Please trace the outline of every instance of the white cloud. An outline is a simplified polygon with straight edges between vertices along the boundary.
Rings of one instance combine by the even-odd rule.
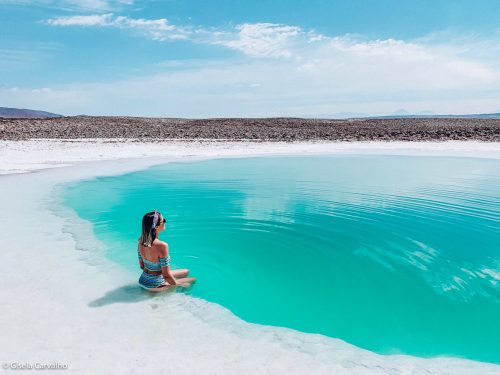
[[[259,57],[291,57],[293,44],[297,39],[303,33],[299,27],[267,23],[260,23],[250,24],[246,23],[241,25],[236,26],[236,33],[227,33],[220,36],[216,35],[213,44],[218,44],[230,48],[238,50],[248,55]]]
[[[323,35],[317,34],[313,31],[306,32],[297,26],[290,26],[281,24],[263,23],[244,23],[246,24],[237,25],[234,30],[224,32],[214,33],[204,42],[224,46],[241,52],[248,56],[268,58],[285,58],[298,57],[302,51],[312,44],[318,43],[328,38]]]
[[[359,86],[366,86],[366,81],[374,81],[378,85],[376,77],[384,76],[387,90],[394,86],[397,90],[402,85],[447,89],[480,84],[497,80],[499,67],[494,67],[490,61],[480,61],[475,58],[476,50],[473,45],[469,45],[469,52],[464,44],[450,45],[436,42],[435,35],[433,43],[427,44],[416,41],[407,41],[392,39],[363,41],[349,36],[331,37],[318,34],[313,31],[304,31],[300,27],[268,23],[241,24],[230,30],[226,30],[178,27],[165,19],[136,19],[107,13],[94,15],[60,17],[48,20],[48,24],[56,26],[81,26],[112,27],[122,29],[133,29],[155,40],[186,39],[196,43],[218,45],[238,51],[247,56],[258,59],[288,59],[296,62],[296,74],[309,75],[312,80],[320,80],[326,83],[336,85],[344,83],[354,89]],[[498,53],[494,57],[496,61]],[[359,78],[352,82],[355,77]]]
[[[60,86],[41,91],[20,88],[15,92],[7,88],[0,90],[0,101],[5,106],[42,108],[52,112],[67,114],[87,114],[192,117],[217,117],[308,116],[319,115],[326,116],[339,112],[362,112],[374,115],[391,113],[398,108],[405,108],[411,112],[429,110],[438,113],[485,113],[498,109],[500,93],[498,80],[490,84],[467,82],[443,82],[443,86],[428,86],[438,72],[421,71],[410,79],[406,78],[405,71],[401,66],[391,75],[359,70],[363,65],[346,66],[315,73],[297,71],[297,63],[289,59],[260,60],[241,63],[221,61],[207,65],[202,61],[187,68],[167,67],[167,71],[108,83],[85,83]]]
[[[108,14],[90,15],[76,16],[72,16],[60,17],[52,19],[47,20],[47,24],[54,26],[102,26],[110,26],[112,22],[112,13]]]
[[[312,43],[318,43],[328,38],[312,31],[304,32],[300,27],[268,23],[241,24],[230,30],[209,29],[189,27],[182,27],[170,24],[167,19],[136,19],[123,16],[116,16],[112,13],[102,14],[59,17],[47,20],[46,23],[53,26],[84,26],[130,28],[146,31],[147,35],[156,40],[165,40],[178,38],[189,39],[196,43],[217,45],[236,50],[253,57],[274,58],[285,58],[294,56],[300,51],[302,46]]]
[[[187,39],[188,31],[170,24],[167,19],[156,19],[152,20],[144,19],[135,19],[123,16],[116,16],[112,13],[104,14],[84,15],[59,17],[47,20],[46,23],[53,26],[61,26],[106,27],[124,29],[132,29],[140,32],[148,36],[154,40],[162,41],[172,39]]]
[[[486,87],[499,82],[499,70],[489,61],[479,61],[474,58],[474,47],[470,52],[470,56],[464,55],[463,50],[449,46],[443,49],[440,45],[432,46],[392,39],[369,41],[361,41],[347,37],[327,38],[312,48],[306,49],[302,55],[303,63],[298,67],[304,72],[308,72],[312,79],[320,79],[334,85],[346,85],[354,90],[359,89],[389,93],[392,91],[437,90],[441,91],[459,89]],[[330,77],[335,77],[334,81],[328,82]]]
[[[234,50],[237,55],[224,61],[204,60],[194,63],[181,61],[158,64],[151,68],[162,72],[107,84],[70,85],[56,88],[49,94],[36,98],[27,90],[21,90],[11,97],[2,92],[0,99],[14,106],[16,100],[32,101],[52,98],[58,100],[68,93],[68,98],[82,97],[74,102],[52,101],[60,108],[48,109],[66,114],[84,113],[93,114],[119,114],[198,117],[216,116],[300,116],[327,115],[340,112],[359,112],[373,114],[389,114],[402,107],[412,113],[427,111],[438,113],[472,113],[497,111],[500,106],[500,62],[497,40],[471,39],[457,43],[445,38],[420,39],[407,41],[394,39],[368,40],[352,36],[325,36],[293,26],[267,23],[243,24],[230,29],[206,29],[173,25],[167,19],[137,19],[106,13],[55,18],[45,22],[54,26],[102,27],[133,30],[147,37],[162,41],[177,39]]]
[[[33,0],[0,0],[0,4],[28,5],[35,6],[42,6],[72,11],[110,11],[120,9],[125,6],[134,4],[134,0],[39,0],[35,1]]]

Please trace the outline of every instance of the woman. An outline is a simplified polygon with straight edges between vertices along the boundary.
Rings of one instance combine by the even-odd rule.
[[[160,233],[165,230],[165,225],[166,221],[163,216],[159,212],[155,210],[144,215],[142,222],[142,232],[139,238],[138,249],[139,264],[143,272],[140,277],[139,282],[140,286],[147,290],[155,292],[168,290],[179,286],[188,287],[197,280],[192,277],[187,277],[190,270],[186,269],[170,270],[170,258],[167,243],[158,239]]]

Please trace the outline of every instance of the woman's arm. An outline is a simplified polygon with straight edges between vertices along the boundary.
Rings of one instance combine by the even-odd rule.
[[[171,285],[178,285],[178,284],[175,278],[172,274],[169,267],[170,263],[170,259],[168,251],[168,246],[166,243],[162,243],[159,249],[159,258],[161,269],[162,274],[165,280]]]
[[[144,264],[141,253],[140,252],[140,246],[138,243],[137,253],[138,251],[139,264],[141,269],[144,270]]]

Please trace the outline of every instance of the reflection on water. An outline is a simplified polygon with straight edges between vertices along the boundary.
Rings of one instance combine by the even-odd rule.
[[[364,348],[383,353],[399,352],[423,356],[452,355],[500,363],[500,176],[499,161],[483,159],[376,156],[324,156],[320,157],[275,157],[219,160],[169,164],[121,176],[95,179],[68,186],[65,200],[82,218],[92,221],[98,238],[109,244],[108,257],[125,267],[138,270],[135,243],[140,231],[140,219],[145,212],[157,208],[167,216],[167,230],[163,237],[170,245],[174,268],[190,268],[198,281],[189,294],[222,304],[246,321],[286,327],[337,337]]]

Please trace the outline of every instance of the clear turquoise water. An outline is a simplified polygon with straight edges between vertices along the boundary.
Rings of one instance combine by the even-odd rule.
[[[154,208],[164,213],[168,221],[162,238],[169,243],[174,268],[189,268],[199,280],[188,293],[224,306],[246,321],[291,328],[306,332],[324,334],[379,353],[402,353],[420,356],[449,355],[500,364],[500,161],[484,159],[431,157],[360,156],[289,156],[227,159],[185,163],[172,163],[120,176],[97,178],[68,185],[63,194],[65,203],[76,211],[80,217],[93,223],[96,236],[108,246],[107,257],[126,268],[140,272],[136,254],[136,240],[140,233],[141,216]]]

